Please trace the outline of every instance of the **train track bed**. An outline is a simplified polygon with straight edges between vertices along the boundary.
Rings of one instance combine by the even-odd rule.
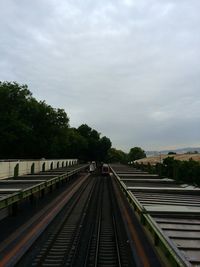
[[[51,227],[54,230],[48,231],[42,238],[42,242],[40,239],[39,241],[31,252],[33,255],[31,259],[28,253],[28,266],[63,266],[72,262],[76,246],[80,235],[83,222],[86,215],[86,211],[91,197],[92,191],[94,187],[94,180],[90,180],[85,184],[83,185],[78,194],[76,194],[73,200],[64,208],[59,216],[55,221]],[[40,245],[38,250],[38,244]],[[24,265],[23,260],[22,265]],[[19,262],[19,267],[21,264]]]
[[[110,177],[100,177],[100,181],[97,188],[97,192],[94,194],[93,203],[90,208],[87,218],[85,233],[87,233],[87,238],[83,236],[82,242],[80,244],[80,250],[78,250],[83,252],[76,259],[73,266],[108,266],[136,266],[131,251],[128,241],[128,239],[119,210],[117,204],[112,186]],[[84,243],[88,245],[84,246]]]
[[[22,246],[22,250],[17,251],[14,246],[9,252],[9,245],[3,251],[0,245],[0,250],[5,260],[10,256],[10,263],[6,266],[11,266],[13,259],[17,255],[18,259],[15,259],[15,263],[18,262],[17,266],[107,266],[136,266],[121,215],[115,197],[110,177],[103,177],[96,175],[85,179],[73,195],[71,196],[63,207],[51,222],[42,235],[38,235],[38,239],[35,239],[28,251],[26,245],[23,240],[30,244],[29,235],[37,228],[38,233],[42,231],[37,227],[43,227],[42,222],[34,223],[32,231],[22,231],[18,238],[18,246]],[[52,211],[57,208],[59,202],[52,207]],[[45,215],[42,220],[45,222]],[[3,263],[0,260],[0,265]]]
[[[200,189],[195,187],[181,184],[177,184],[174,180],[165,178],[161,179],[155,175],[151,175],[147,173],[141,172],[130,167],[122,167],[113,165],[112,168],[116,178],[127,197],[139,219],[142,223],[147,234],[152,241],[157,251],[161,256],[163,261],[166,266],[200,266]]]

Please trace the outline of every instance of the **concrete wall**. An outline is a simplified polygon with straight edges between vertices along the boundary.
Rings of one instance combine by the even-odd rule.
[[[42,159],[40,160],[29,160],[9,161],[0,161],[0,179],[8,178],[9,177],[13,177],[17,172],[19,176],[22,175],[29,174],[34,171],[34,174],[43,170],[47,170],[69,166],[70,166],[74,165],[78,163],[78,159],[59,159],[53,160],[55,159],[50,160]]]

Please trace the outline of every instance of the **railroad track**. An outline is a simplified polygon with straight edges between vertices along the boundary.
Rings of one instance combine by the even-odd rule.
[[[85,176],[79,179],[64,192],[59,197],[33,218],[22,226],[19,231],[0,244],[0,266],[52,266],[111,267],[143,266],[147,267],[176,266],[195,266],[199,266],[199,255],[195,252],[199,250],[199,189],[191,189],[179,188],[173,181],[159,178],[158,176],[130,169],[120,170],[121,164],[117,173],[113,171],[116,178],[97,175]],[[164,211],[157,210],[157,206],[162,207],[165,203],[171,206],[173,201],[177,207],[182,207],[178,214],[171,211],[164,205]],[[186,204],[194,210],[185,209]],[[162,248],[165,254],[159,253]],[[160,196],[158,204],[157,194]],[[147,211],[144,212],[143,205]],[[185,199],[190,200],[189,204]],[[154,251],[156,250],[160,257]],[[193,235],[194,231],[197,236]],[[184,236],[180,236],[183,232]]]
[[[54,267],[63,266],[96,266],[117,267],[136,266],[133,258],[130,257],[131,253],[127,253],[130,248],[127,242],[127,237],[121,230],[122,224],[118,223],[121,219],[116,209],[113,191],[110,178],[98,176],[92,176],[76,196],[63,214],[60,221],[57,220],[51,228],[52,229],[44,238],[45,234],[43,234],[42,241],[38,240],[28,253],[20,261],[17,266],[56,266]]]
[[[84,260],[84,266],[96,266],[94,267],[101,266],[122,266],[120,257],[118,240],[115,219],[113,215],[112,206],[109,189],[109,182],[108,178],[102,177],[101,178],[98,191],[98,195],[95,200],[96,214],[93,220],[93,223],[90,231],[88,240],[87,244],[87,248],[85,252],[86,257],[81,260]],[[79,258],[79,265],[81,261]]]
[[[118,238],[115,219],[112,208],[111,196],[110,195],[111,193],[109,189],[109,180],[104,180],[108,178],[104,178],[103,184],[103,188],[101,198],[101,204],[98,219],[98,229],[97,234],[95,260],[95,264],[89,265],[92,266],[121,266],[120,248],[119,247]]]
[[[71,205],[68,209],[61,221],[56,227],[53,233],[49,237],[38,253],[33,262],[31,266],[61,266],[68,265],[71,263],[80,234],[82,225],[85,217],[87,208],[91,199],[92,194],[94,186],[94,181],[90,181],[82,188],[80,192],[76,197]]]

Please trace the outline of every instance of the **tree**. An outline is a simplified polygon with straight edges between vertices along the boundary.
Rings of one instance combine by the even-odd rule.
[[[128,162],[128,158],[126,153],[121,150],[117,150],[116,148],[110,148],[108,152],[108,162],[113,163],[126,163]]]
[[[23,155],[26,149],[27,144],[29,141],[29,137],[32,131],[28,124],[27,126],[26,120],[23,115],[27,113],[28,105],[32,99],[32,95],[27,86],[25,85],[20,85],[15,82],[12,83],[8,82],[0,82],[0,153],[0,157],[5,157],[3,158],[11,157],[13,158],[17,156],[19,157]]]
[[[55,109],[48,105],[43,101],[38,102],[37,100],[32,97],[32,93],[28,89],[27,85],[20,85],[15,82],[0,82],[0,158],[29,158],[52,157],[59,157],[61,150],[66,142],[66,137],[69,126],[69,120],[64,110],[60,109]]]
[[[85,156],[88,149],[88,143],[86,138],[80,135],[80,134],[77,129],[73,128],[72,128],[70,129],[69,130],[69,145],[67,150],[68,152],[68,156],[80,159],[81,160],[85,160]]]
[[[167,155],[176,155],[176,152],[171,151],[167,153],[169,154]]]
[[[100,138],[100,134],[95,130],[90,127],[86,124],[81,124],[83,125],[79,126],[77,130],[79,134],[87,140],[87,149],[85,152],[85,160],[97,160],[98,156],[97,157],[98,150],[98,146]]]
[[[101,161],[105,161],[109,150],[110,149],[112,144],[110,140],[110,139],[105,136],[103,137],[99,140],[98,158],[98,160]]]
[[[146,156],[145,151],[143,150],[139,147],[134,147],[132,148],[131,148],[128,154],[129,160],[129,161],[133,161],[147,157]]]
[[[21,85],[15,82],[0,82],[0,158],[48,158],[75,157],[84,160],[104,160],[107,156],[108,151],[111,146],[111,142],[109,138],[105,137],[100,138],[100,133],[85,124],[83,124],[77,129],[69,127],[69,119],[66,113],[63,109],[55,109],[43,101],[37,101],[29,90],[27,85]]]
[[[82,124],[77,130],[80,135],[86,139],[88,144],[87,149],[85,152],[85,159],[90,160],[94,160],[103,161],[106,159],[108,151],[109,150],[111,146],[111,142],[110,139],[105,136],[101,138],[100,137],[100,133],[90,127],[86,124]]]

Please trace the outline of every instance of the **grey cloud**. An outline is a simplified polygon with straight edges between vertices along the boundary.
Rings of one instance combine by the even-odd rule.
[[[200,19],[199,14],[200,2],[196,0],[187,1],[169,0],[143,0],[139,1],[123,0],[84,1],[44,0],[29,1],[3,0],[0,4],[0,30],[1,34],[0,47],[0,80],[15,80],[19,82],[28,84],[35,97],[45,100],[53,106],[65,108],[71,120],[71,126],[77,126],[84,122],[111,138],[114,146],[127,150],[134,145],[139,145],[147,149],[160,148],[172,145],[195,145],[200,141],[196,133],[200,130],[199,122],[200,70],[199,60],[200,56]]]

